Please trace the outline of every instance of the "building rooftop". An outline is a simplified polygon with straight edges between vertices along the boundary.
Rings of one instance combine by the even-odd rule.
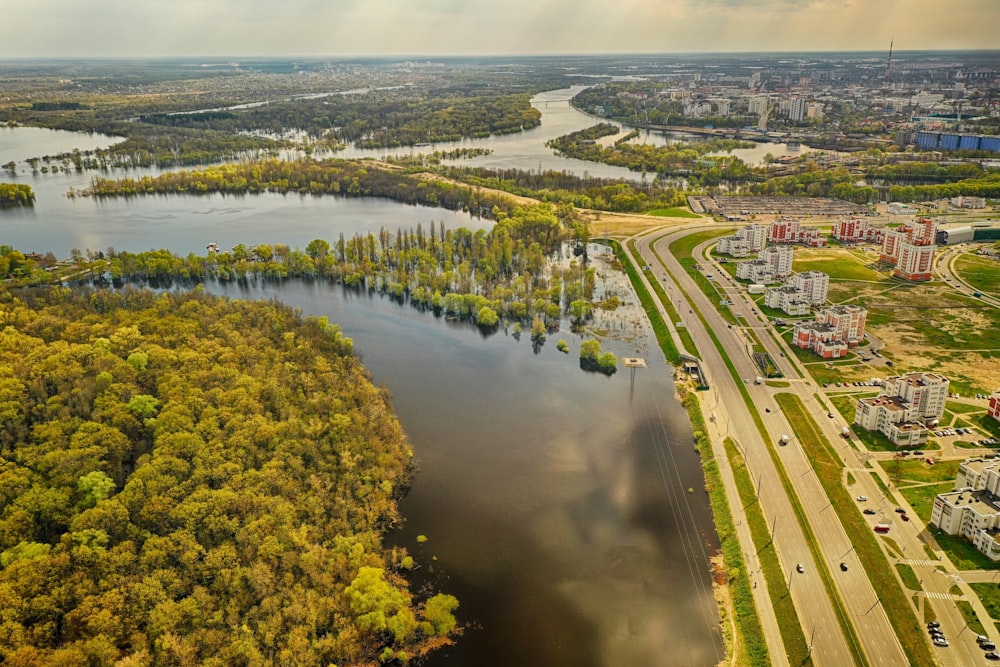
[[[900,397],[892,396],[877,396],[879,397],[864,398],[860,399],[860,402],[874,407],[881,406],[890,411],[904,411],[907,409],[904,401]],[[897,426],[902,427],[903,423]]]
[[[948,382],[944,376],[934,373],[912,372],[901,376],[896,376],[888,379],[890,380],[903,382],[912,386],[927,386],[932,383],[937,384],[941,382]]]
[[[957,507],[967,507],[977,513],[982,515],[1000,513],[1000,498],[985,490],[975,491],[967,488],[962,490],[946,493],[939,496],[949,503]]]
[[[965,460],[959,466],[969,470],[981,475],[984,471],[1000,467],[1000,459],[986,459],[977,457]]]

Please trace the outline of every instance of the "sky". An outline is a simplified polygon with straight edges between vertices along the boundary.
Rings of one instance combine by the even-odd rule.
[[[5,0],[0,25],[0,57],[50,57],[466,55],[887,50],[891,39],[898,50],[1000,49],[1000,0]]]

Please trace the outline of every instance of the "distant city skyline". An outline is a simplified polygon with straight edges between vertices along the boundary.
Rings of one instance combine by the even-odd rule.
[[[997,49],[996,25],[1000,24],[1000,0],[659,0],[505,0],[253,0],[32,0],[6,3],[0,29],[0,57],[329,56],[400,56],[594,54],[785,51],[886,51],[892,39],[897,50]]]

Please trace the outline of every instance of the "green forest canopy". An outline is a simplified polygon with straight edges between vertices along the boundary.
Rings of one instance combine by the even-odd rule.
[[[203,293],[161,294],[130,289],[114,292],[54,289],[0,296],[0,662],[22,665],[368,665],[391,660],[405,662],[451,641],[458,601],[448,595],[419,596],[411,593],[404,576],[415,564],[403,549],[384,547],[381,534],[398,519],[396,502],[409,480],[412,453],[383,391],[375,388],[338,327],[321,318],[303,318],[275,303],[229,301]]]

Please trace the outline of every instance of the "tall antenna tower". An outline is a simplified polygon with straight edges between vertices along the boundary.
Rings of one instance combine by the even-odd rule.
[[[884,87],[889,89],[890,79],[890,75],[892,59],[892,53],[893,49],[894,37],[890,40],[890,47],[888,55],[886,69],[884,79]]]

